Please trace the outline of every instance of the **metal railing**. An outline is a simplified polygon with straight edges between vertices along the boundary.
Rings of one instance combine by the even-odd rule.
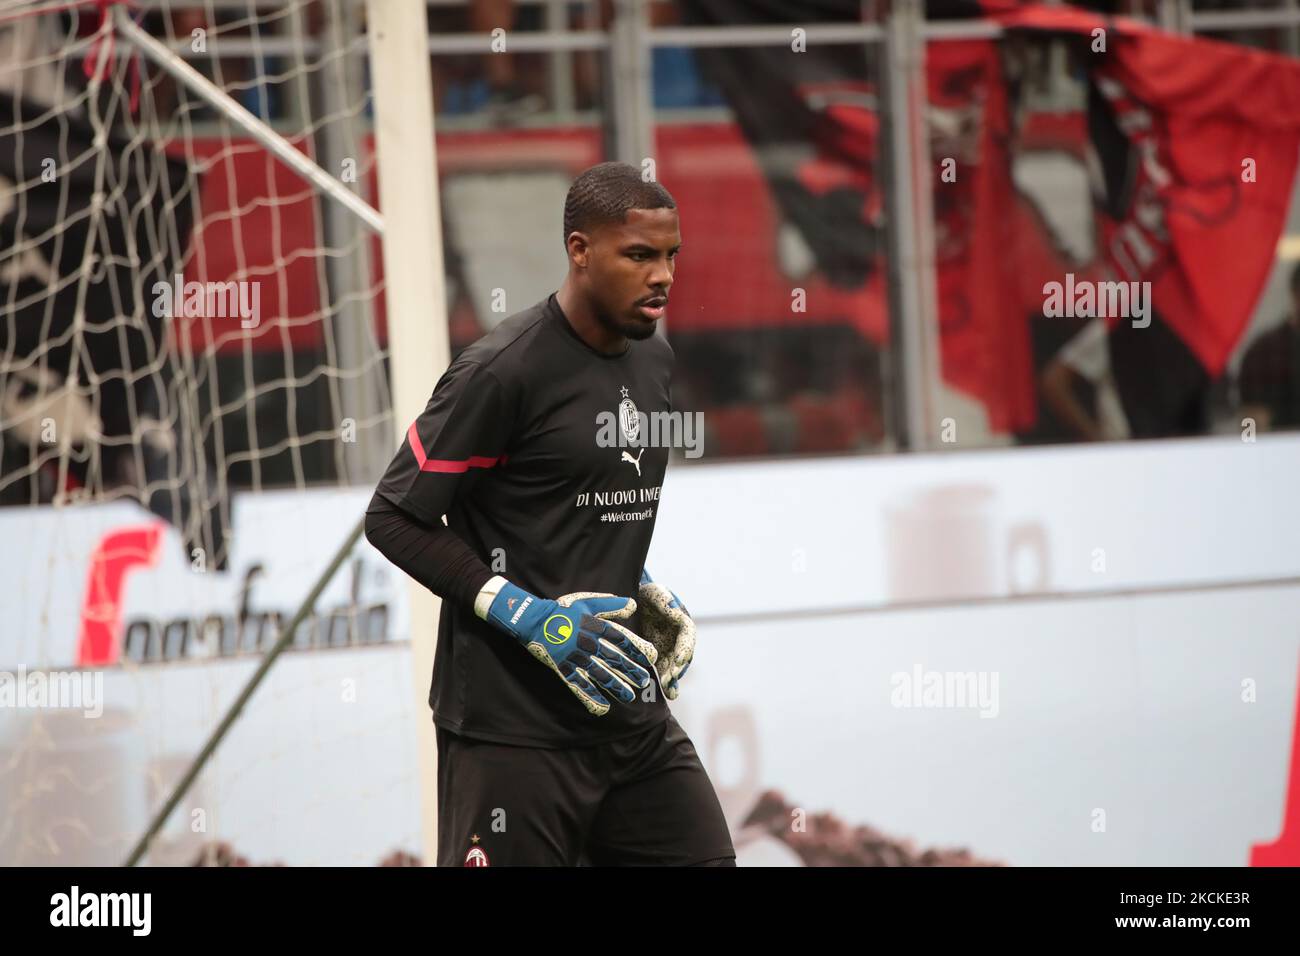
[[[926,43],[998,37],[1002,28],[988,20],[926,22],[921,0],[893,2],[884,22],[651,27],[648,0],[615,0],[608,30],[596,29],[593,4],[586,4],[583,28],[568,30],[570,5],[562,0],[521,0],[520,6],[540,7],[547,12],[542,30],[510,30],[508,53],[549,53],[551,108],[532,117],[522,125],[595,124],[605,129],[608,156],[634,163],[654,154],[654,127],[674,118],[674,111],[655,109],[652,52],[661,49],[724,49],[789,45],[796,29],[809,45],[860,45],[874,53],[889,106],[881,115],[884,138],[880,173],[892,206],[886,222],[893,354],[887,407],[891,409],[897,448],[937,448],[935,405],[939,382],[933,224],[921,170],[928,147],[925,124],[913,121],[926,102],[922,70]],[[300,62],[326,57],[366,57],[364,27],[355,22],[350,33],[309,36],[301,15],[275,17],[271,36],[224,36],[219,25],[210,30],[200,51],[186,38],[170,38],[159,43],[188,61],[249,57],[295,57]],[[1264,10],[1196,11],[1187,0],[1159,0],[1154,21],[1169,28],[1192,32],[1239,32],[1282,28],[1289,51],[1300,51],[1300,0],[1289,0],[1285,8]],[[571,56],[582,52],[601,56],[605,95],[602,108],[580,111],[575,107]],[[141,0],[133,8],[143,12],[190,9],[218,12],[276,11],[287,4],[252,0]],[[489,33],[431,34],[427,47],[432,57],[489,55],[495,38]],[[442,128],[455,130],[487,127],[491,118],[472,114],[438,119]],[[356,126],[347,138],[352,143],[369,130],[369,118],[360,112],[346,121]],[[431,8],[465,7],[470,0],[428,0]],[[294,111],[295,84],[285,84],[286,109]],[[340,136],[327,128],[317,136]],[[360,0],[335,0],[341,7]]]

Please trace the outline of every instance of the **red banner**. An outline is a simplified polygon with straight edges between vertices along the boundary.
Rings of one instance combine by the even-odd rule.
[[[1107,18],[1065,8],[1032,7],[1001,17],[1005,26],[1074,34],[1095,90],[1092,114],[1093,145],[1107,171],[1105,200],[1099,213],[1102,279],[1150,282],[1155,309],[1212,375],[1220,374],[1244,330],[1275,261],[1276,245],[1284,225],[1300,149],[1300,65],[1285,58],[1211,40],[1162,33],[1132,21]],[[1107,128],[1118,134],[1104,145],[1097,138]]]

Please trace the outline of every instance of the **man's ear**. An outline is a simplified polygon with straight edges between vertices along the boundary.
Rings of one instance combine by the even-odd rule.
[[[574,231],[568,236],[567,245],[570,261],[579,268],[586,268],[590,255],[590,239],[584,232]]]

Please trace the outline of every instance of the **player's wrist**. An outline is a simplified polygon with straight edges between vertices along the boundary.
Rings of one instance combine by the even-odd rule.
[[[481,620],[488,620],[488,615],[491,605],[498,595],[502,587],[509,582],[501,575],[493,575],[482,587],[478,592],[473,602],[474,612]]]
[[[515,612],[523,610],[522,605],[533,595],[510,583],[509,580],[499,575],[494,575],[483,587],[475,601],[475,612],[484,620],[508,631],[515,630],[510,625],[510,619],[515,616]]]

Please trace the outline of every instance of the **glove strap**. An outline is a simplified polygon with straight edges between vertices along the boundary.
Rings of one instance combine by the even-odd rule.
[[[489,603],[486,620],[490,623],[520,639],[534,630],[536,626],[536,619],[542,612],[540,606],[544,601],[504,579],[495,598]]]

